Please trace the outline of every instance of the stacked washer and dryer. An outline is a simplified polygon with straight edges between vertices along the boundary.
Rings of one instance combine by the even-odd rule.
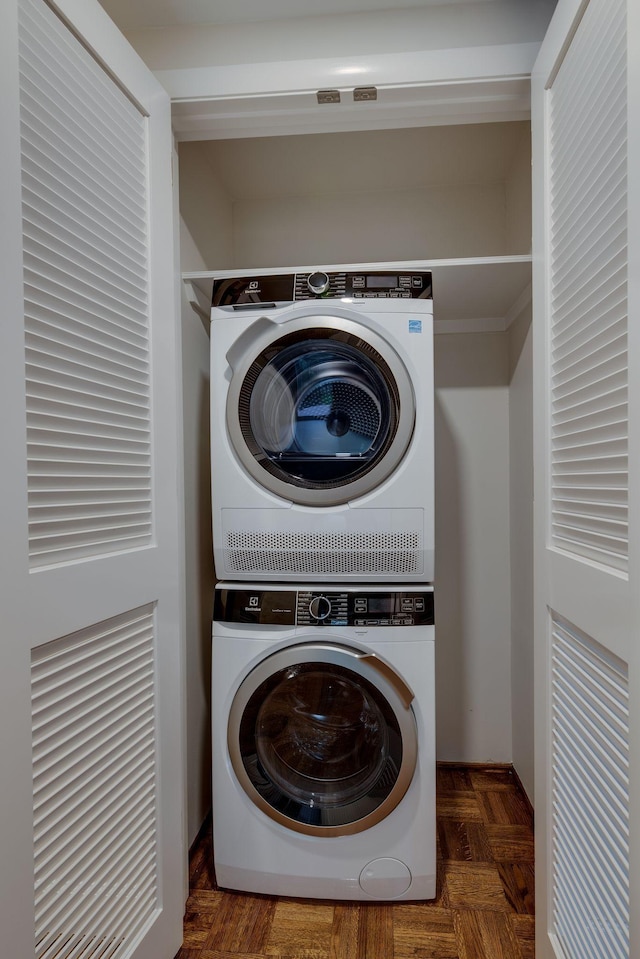
[[[222,887],[276,895],[359,900],[409,900],[433,898],[436,879],[435,799],[433,311],[430,272],[356,268],[215,276],[211,320],[211,427],[213,532],[216,575],[212,665],[214,855],[217,880]]]

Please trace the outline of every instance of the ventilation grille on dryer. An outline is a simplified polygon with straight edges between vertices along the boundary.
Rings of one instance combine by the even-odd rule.
[[[390,532],[358,532],[354,533],[320,532],[228,531],[226,540],[225,561],[227,570],[242,573],[289,573],[335,575],[356,574],[399,574],[420,573],[422,569],[422,535],[414,531]]]

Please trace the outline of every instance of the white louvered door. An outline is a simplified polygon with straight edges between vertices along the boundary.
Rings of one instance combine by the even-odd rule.
[[[640,954],[640,931],[631,911],[631,892],[640,877],[636,835],[631,809],[638,790],[637,743],[640,688],[638,682],[640,623],[639,461],[640,421],[640,5],[626,0],[559,0],[532,77],[534,252],[534,334],[536,741],[536,959],[627,959]]]
[[[2,763],[0,870],[0,923],[3,955],[39,959],[172,959],[181,944],[186,862],[183,808],[183,584],[176,271],[173,248],[170,101],[94,0],[6,0],[0,13],[3,137],[1,147],[3,317],[0,332],[2,475],[0,562],[0,736]]]

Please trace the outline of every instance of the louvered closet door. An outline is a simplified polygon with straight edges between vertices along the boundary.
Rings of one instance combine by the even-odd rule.
[[[534,325],[535,543],[537,919],[536,958],[625,959],[640,955],[640,930],[632,925],[630,893],[639,880],[637,829],[630,812],[638,798],[637,747],[640,686],[637,677],[640,636],[639,530],[640,478],[637,470],[640,434],[640,74],[640,6],[630,0],[560,0],[535,67],[532,86],[534,170]]]
[[[181,503],[175,267],[173,249],[170,110],[168,98],[93,0],[6,0],[0,12],[0,58],[2,73],[2,322],[0,326],[1,451],[0,544],[1,563],[0,724],[3,769],[0,863],[0,922],[3,955],[39,959],[172,959],[181,943],[186,857],[183,832]]]

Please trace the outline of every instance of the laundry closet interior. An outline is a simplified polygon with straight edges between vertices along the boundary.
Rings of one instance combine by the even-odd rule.
[[[436,612],[437,755],[441,761],[512,763],[531,799],[533,795],[532,483],[530,238],[531,234],[530,126],[527,117],[489,122],[436,122],[425,126],[183,141],[178,144],[183,285],[183,358],[187,509],[188,687],[189,839],[193,839],[208,804],[207,689],[212,584],[208,471],[208,298],[212,284],[210,271],[327,266],[356,263],[407,263],[433,270],[435,338]],[[375,118],[376,103],[362,104]]]
[[[308,648],[296,640],[308,631],[425,627],[432,631],[429,687],[419,688],[413,668],[353,638],[353,656],[394,687],[399,715],[415,710],[409,735],[428,729],[428,763],[513,769],[532,802],[535,730],[537,946],[545,955],[568,950],[585,929],[616,938],[621,956],[629,943],[629,879],[640,862],[628,819],[638,766],[630,733],[637,674],[639,540],[635,484],[629,466],[639,442],[640,328],[628,318],[639,313],[640,6],[626,0],[13,0],[2,9],[6,322],[2,327],[7,947],[16,955],[71,943],[157,956],[180,948],[187,881],[185,847],[208,833],[215,763],[258,753],[212,707],[263,709],[253,660],[233,661],[232,685],[220,648],[236,654],[241,642],[220,645],[216,625],[232,628],[263,612],[257,592],[218,569],[215,583],[212,510],[215,464],[252,467],[244,394],[271,363],[274,342],[285,358],[262,379],[254,410],[291,359],[305,372],[314,364],[299,351],[306,325],[274,341],[281,308],[258,318],[259,370],[241,363],[234,306],[244,301],[211,304],[215,278],[294,272],[319,299],[311,277],[342,273],[335,355],[315,345],[328,377],[354,377],[356,290],[395,299],[386,327],[381,299],[360,309],[372,351],[359,368],[393,385],[392,316],[419,312],[414,289],[427,290],[428,324],[412,314],[393,350],[412,381],[396,393],[418,421],[434,396],[435,615],[426,597],[402,585],[394,599],[344,585],[332,620],[334,580],[296,581],[295,597],[273,598],[264,610],[295,632],[266,642]],[[355,457],[369,451],[346,446],[351,418],[308,378],[306,421],[322,420],[342,445],[308,451],[285,406],[256,453]],[[359,864],[356,878],[364,894],[380,880],[405,881],[391,851]],[[408,435],[431,440],[432,430],[401,429],[399,475],[419,461]],[[429,330],[435,375],[427,390],[418,370],[429,367],[411,335]],[[222,507],[214,487],[214,510],[248,512],[241,485],[224,480],[235,501]],[[320,507],[283,498],[276,508],[306,516]],[[504,906],[504,883],[485,910],[488,929]],[[396,484],[386,512],[412,509]],[[315,844],[327,860],[346,832]],[[239,814],[230,816],[241,843],[252,849]],[[386,394],[368,389],[379,410],[394,409]],[[399,733],[380,706],[378,729]],[[453,944],[456,902],[448,902],[449,941]],[[441,800],[452,770],[439,767]],[[425,824],[425,804],[417,801],[414,823]],[[316,308],[293,303],[295,321]],[[533,847],[526,841],[527,873],[533,875]],[[247,283],[250,307],[264,291]],[[436,728],[419,704],[434,703]]]

